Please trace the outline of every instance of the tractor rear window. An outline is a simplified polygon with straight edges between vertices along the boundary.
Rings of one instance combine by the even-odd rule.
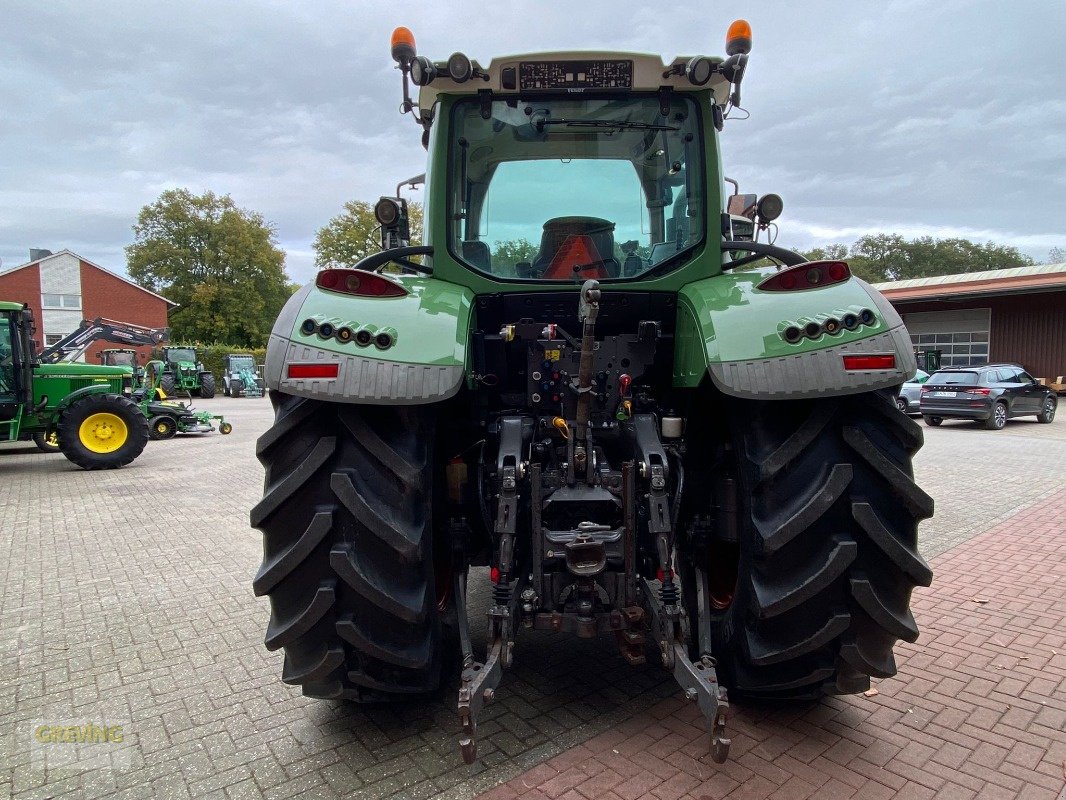
[[[166,352],[167,360],[172,363],[183,362],[196,362],[196,357],[195,352],[191,349],[171,349]]]
[[[553,99],[489,103],[489,119],[484,118],[480,101],[461,101],[455,106],[451,136],[449,246],[453,255],[474,269],[502,278],[556,281],[633,278],[674,259],[678,262],[703,239],[702,141],[696,104],[686,97],[672,97],[665,115],[658,96],[615,99]]]

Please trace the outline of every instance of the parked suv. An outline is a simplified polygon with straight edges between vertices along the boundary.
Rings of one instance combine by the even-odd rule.
[[[1040,422],[1049,423],[1054,419],[1057,403],[1055,392],[1041,384],[1017,364],[995,364],[975,367],[941,370],[933,374],[921,389],[919,408],[926,424],[937,427],[946,419],[967,419],[983,422],[987,429],[1000,430],[1005,426],[1007,419],[1020,416],[1035,415]]]

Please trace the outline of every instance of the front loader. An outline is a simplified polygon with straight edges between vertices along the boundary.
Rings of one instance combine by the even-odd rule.
[[[914,483],[911,462],[923,434],[894,404],[897,388],[916,369],[909,337],[892,305],[839,261],[810,261],[765,239],[782,209],[776,194],[749,202],[721,172],[720,133],[738,110],[752,32],[739,20],[729,30],[725,58],[574,52],[506,56],[482,66],[459,52],[440,62],[418,54],[409,30],[397,28],[392,51],[403,78],[403,106],[420,128],[429,159],[425,183],[425,244],[411,245],[405,201],[384,196],[375,207],[384,249],[349,268],[327,268],[287,302],[269,338],[265,375],[277,420],[258,442],[266,489],[250,520],[263,533],[264,557],[253,590],[271,600],[266,647],[285,651],[282,678],[310,696],[372,702],[414,698],[437,690],[446,668],[441,626],[454,618],[462,655],[458,709],[463,759],[476,759],[478,712],[495,696],[523,627],[582,637],[612,636],[628,663],[657,657],[707,719],[712,757],[727,758],[727,698],[784,699],[859,692],[895,672],[893,644],[919,636],[908,605],[913,586],[930,584],[931,572],[917,551],[917,523],[932,514],[932,500]],[[492,591],[487,652],[474,653],[466,587],[472,566],[487,567]]]

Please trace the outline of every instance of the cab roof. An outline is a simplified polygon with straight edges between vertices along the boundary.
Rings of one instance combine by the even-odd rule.
[[[659,55],[624,52],[590,51],[559,51],[510,55],[496,58],[483,67],[475,59],[470,62],[476,70],[486,74],[487,78],[473,77],[461,83],[456,82],[446,75],[440,75],[430,84],[420,88],[418,103],[423,116],[428,116],[439,95],[475,95],[482,90],[491,90],[494,95],[532,95],[545,90],[524,85],[522,75],[523,64],[528,69],[536,69],[536,65],[557,65],[563,69],[573,66],[575,77],[583,64],[595,68],[599,65],[627,62],[631,64],[631,86],[622,88],[564,88],[554,90],[579,97],[581,93],[612,92],[626,93],[656,91],[664,87],[677,91],[693,92],[710,89],[714,91],[716,103],[723,104],[727,101],[730,85],[721,74],[715,73],[704,86],[693,85],[684,74],[665,74],[673,68],[688,63],[692,56],[679,56],[667,64]],[[708,57],[713,64],[722,63],[721,57]]]

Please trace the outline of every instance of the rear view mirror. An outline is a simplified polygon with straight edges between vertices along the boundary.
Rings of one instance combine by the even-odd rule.
[[[757,205],[757,194],[734,194],[729,197],[727,208],[727,212],[732,215],[745,217],[750,220],[755,220]]]

